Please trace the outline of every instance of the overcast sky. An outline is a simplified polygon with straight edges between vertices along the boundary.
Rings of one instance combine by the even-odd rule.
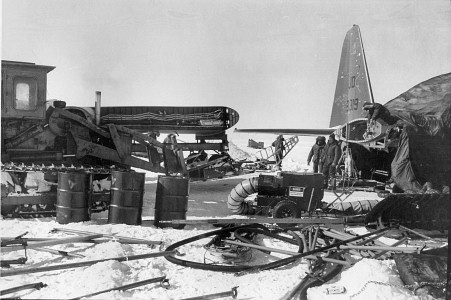
[[[374,96],[376,102],[384,103],[422,81],[451,71],[451,4],[450,0],[400,0],[396,1],[370,0],[322,1],[280,0],[276,1],[210,0],[198,1],[180,0],[168,1],[132,0],[2,0],[2,59],[32,62],[57,67],[49,74],[47,98],[64,100],[75,106],[93,106],[96,90],[102,91],[102,106],[227,106],[237,110],[240,115],[239,128],[328,128],[342,45],[346,32],[355,24],[360,25]]]

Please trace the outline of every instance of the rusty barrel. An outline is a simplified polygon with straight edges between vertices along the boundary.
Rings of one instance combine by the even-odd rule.
[[[139,225],[143,222],[141,216],[142,214],[143,198],[144,190],[145,174],[132,171],[130,172],[116,171],[112,171],[111,174],[110,207],[109,205],[108,223],[135,225]]]
[[[56,209],[56,221],[61,224],[65,224],[75,222],[90,221],[89,208],[89,199],[91,182],[91,178],[89,174],[84,172],[59,172],[58,175],[57,198]]]
[[[159,227],[172,227],[176,229],[183,229],[186,224],[174,224],[161,222],[161,221],[182,220],[186,220],[186,214],[188,207],[189,185],[189,178],[165,176],[160,175],[158,178],[156,193],[154,226]]]

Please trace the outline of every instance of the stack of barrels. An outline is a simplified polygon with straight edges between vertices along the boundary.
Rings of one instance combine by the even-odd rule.
[[[108,216],[108,223],[116,224],[139,225],[142,223],[142,214],[145,174],[132,171],[131,172],[111,171],[111,178],[110,202]],[[57,200],[56,211],[56,221],[61,224],[65,224],[73,222],[81,222],[90,220],[90,210],[92,191],[91,186],[92,179],[90,174],[85,172],[58,172],[58,179]],[[165,176],[159,175],[156,193],[154,225],[161,228],[168,227],[172,227],[176,229],[183,229],[186,224],[172,224],[171,220],[186,220],[186,214],[188,207],[189,183],[188,177]]]
[[[111,178],[110,203],[108,218],[108,223],[115,223],[133,225],[140,225],[142,222],[142,214],[145,174],[132,171],[131,172],[111,171]],[[92,179],[90,174],[85,172],[58,172],[58,179],[57,197],[56,212],[56,221],[61,224],[65,224],[73,222],[81,222],[90,220],[90,207],[92,192]]]

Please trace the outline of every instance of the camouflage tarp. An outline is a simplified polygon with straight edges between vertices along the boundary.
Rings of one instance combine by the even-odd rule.
[[[445,185],[449,186],[450,182],[451,157],[450,136],[451,120],[450,116],[451,100],[451,72],[430,79],[419,84],[385,104],[383,109],[379,115],[381,119],[393,124],[393,120],[398,120],[398,124],[404,128],[400,137],[397,151],[391,165],[392,177],[396,185],[407,192],[419,192],[425,182],[431,182],[435,189],[440,189]]]

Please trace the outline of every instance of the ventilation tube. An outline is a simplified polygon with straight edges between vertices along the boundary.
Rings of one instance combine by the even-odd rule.
[[[381,201],[377,200],[362,200],[358,201],[354,201],[344,202],[334,203],[330,208],[329,206],[330,209],[342,212],[348,215],[365,214],[371,211],[376,204]]]
[[[243,181],[236,186],[230,193],[228,197],[227,204],[229,209],[235,214],[250,215],[255,213],[254,208],[252,208],[250,203],[245,201],[248,196],[258,191],[258,181],[259,177],[254,177]]]

